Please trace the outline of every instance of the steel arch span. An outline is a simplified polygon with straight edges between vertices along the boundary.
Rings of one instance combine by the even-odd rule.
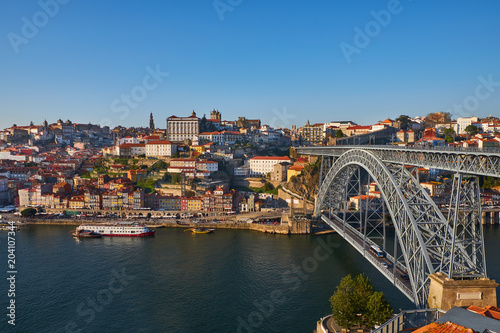
[[[467,272],[472,277],[486,277],[486,270],[484,262],[484,246],[480,249],[482,256],[478,256],[476,252],[472,253],[455,238],[456,227],[450,224],[427,193],[405,166],[385,162],[368,150],[352,149],[338,157],[322,180],[316,200],[315,216],[321,216],[323,220],[332,222],[322,212],[327,212],[344,226],[338,230],[354,246],[376,265],[374,259],[366,255],[366,245],[376,244],[367,237],[366,224],[358,229],[351,227],[346,218],[346,207],[353,178],[360,169],[364,169],[378,186],[381,197],[392,219],[395,231],[395,241],[392,275],[379,268],[399,289],[417,305],[421,307],[426,307],[429,288],[429,275],[436,272],[441,272],[450,267],[461,272]],[[398,278],[397,270],[407,272],[411,287],[410,291]],[[346,230],[363,241],[358,245],[346,234]],[[401,256],[396,253],[399,246]],[[368,204],[365,212],[368,214]],[[386,237],[384,225],[384,238]],[[452,272],[448,272],[451,277]]]

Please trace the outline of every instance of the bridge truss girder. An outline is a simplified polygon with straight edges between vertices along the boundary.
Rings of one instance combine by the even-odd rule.
[[[437,147],[406,147],[384,146],[363,146],[363,149],[371,152],[385,162],[399,164],[412,165],[420,167],[440,169],[458,173],[496,177],[500,177],[500,150],[492,148],[479,149],[469,148]],[[360,148],[360,146],[330,146],[326,147],[297,147],[297,154],[328,156],[333,156],[337,157],[350,150]]]
[[[451,267],[450,278],[455,270],[471,270],[471,266],[477,264],[472,270],[485,277],[484,256],[478,261],[470,258],[470,253],[464,250],[463,244],[453,243],[455,229],[450,227],[447,220],[427,193],[404,165],[385,163],[370,151],[359,149],[352,149],[337,158],[326,175],[322,179],[316,200],[315,215],[319,216],[324,211],[337,216],[337,220],[342,220],[345,227],[346,221],[346,207],[348,198],[354,187],[353,182],[359,181],[359,168],[363,168],[377,184],[386,207],[393,221],[396,235],[395,240],[395,253],[399,245],[403,260],[394,264],[402,265],[408,274],[413,292],[413,301],[419,306],[426,306],[429,285],[428,280],[429,274],[441,271],[443,266]],[[365,231],[361,227],[358,236],[366,241],[366,222]],[[452,260],[453,264],[448,263]]]

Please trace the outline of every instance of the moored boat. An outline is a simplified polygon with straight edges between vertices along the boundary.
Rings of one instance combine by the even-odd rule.
[[[148,229],[145,225],[140,224],[136,222],[121,222],[113,224],[83,224],[77,227],[75,231],[89,231],[97,233],[103,236],[128,237],[139,237],[154,236],[155,232],[156,231]]]
[[[191,231],[194,234],[207,234],[212,232],[216,229],[199,228],[189,228],[191,229],[187,229],[187,231]]]

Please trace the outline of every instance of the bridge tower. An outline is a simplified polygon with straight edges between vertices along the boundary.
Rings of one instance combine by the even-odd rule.
[[[452,235],[452,242],[451,247],[445,249],[442,259],[441,271],[430,275],[429,303],[429,308],[439,308],[447,311],[454,306],[463,307],[473,305],[484,307],[490,305],[497,306],[496,289],[497,283],[487,278],[483,235],[479,180],[477,176],[465,175],[457,172],[454,176],[447,217]],[[455,251],[459,247],[464,251]]]

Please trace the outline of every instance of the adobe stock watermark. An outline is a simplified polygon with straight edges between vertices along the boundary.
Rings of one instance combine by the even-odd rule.
[[[92,296],[89,296],[76,307],[77,318],[68,322],[65,327],[65,333],[79,333],[83,331],[83,329],[79,327],[84,324],[89,324],[94,320],[98,313],[102,312],[105,306],[110,304],[116,295],[120,294],[129,283],[137,277],[131,275],[127,275],[124,268],[122,268],[121,273],[113,269],[111,272],[112,276],[106,288],[100,290]]]
[[[23,44],[27,44],[38,35],[40,29],[44,27],[49,23],[50,19],[54,18],[59,12],[60,6],[68,4],[71,0],[40,0],[38,3],[41,9],[33,14],[30,19],[24,16],[21,19],[22,23],[20,34],[10,32],[6,35],[11,45],[13,50],[16,55],[20,51],[19,47]]]
[[[476,79],[480,82],[475,88],[474,93],[464,98],[460,104],[455,103],[452,107],[445,110],[444,112],[449,112],[455,119],[457,116],[464,117],[468,117],[475,111],[479,108],[480,102],[488,99],[496,91],[496,87],[500,87],[500,81],[494,81],[491,73],[485,78],[484,76],[480,76]]]
[[[214,0],[212,4],[221,22],[224,21],[224,16],[226,12],[231,12],[238,6],[242,4],[243,0]]]
[[[122,120],[126,119],[129,115],[131,109],[136,109],[139,105],[139,103],[145,100],[150,92],[159,87],[166,77],[170,75],[168,72],[164,72],[160,69],[160,65],[158,63],[154,69],[148,66],[145,69],[147,73],[143,78],[140,84],[137,85],[132,88],[129,93],[122,93],[119,98],[114,99],[109,107],[113,113],[119,113],[119,119]],[[111,119],[107,118],[103,118],[99,123],[101,127],[107,126],[111,127],[113,123]]]
[[[389,0],[387,4],[387,8],[378,11],[372,10],[369,12],[373,19],[369,21],[364,25],[363,29],[357,26],[354,27],[355,34],[353,38],[353,45],[343,41],[339,45],[339,46],[348,64],[352,63],[352,57],[354,54],[358,54],[371,43],[371,41],[381,33],[382,29],[386,27],[391,23],[394,16],[400,14],[404,9],[399,0]]]
[[[275,115],[271,118],[269,125],[273,128],[280,127],[284,128],[291,124],[291,120],[295,118],[296,116],[295,114],[291,114],[287,113],[287,107],[283,107],[283,109],[279,110],[275,108],[271,112]]]
[[[294,265],[288,270],[283,273],[281,277],[282,284],[282,288],[273,290],[266,299],[256,300],[252,303],[256,309],[244,317],[239,316],[237,319],[237,333],[249,333],[262,332],[257,328],[261,327],[265,319],[270,317],[275,311],[277,307],[283,304],[287,301],[287,293],[295,291],[318,269],[320,263],[326,261],[332,254],[335,248],[341,246],[337,243],[333,243],[329,234],[326,239],[326,241],[321,238],[317,238],[318,244],[314,250],[312,255],[303,259],[300,265]]]

